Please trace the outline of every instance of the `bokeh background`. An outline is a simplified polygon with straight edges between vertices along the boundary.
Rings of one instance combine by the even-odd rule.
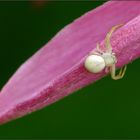
[[[78,91],[71,95],[41,110],[19,119],[15,120],[4,125],[0,126],[0,139],[5,138],[28,138],[35,139],[40,138],[44,139],[51,138],[140,138],[140,66],[140,60],[137,60],[129,65],[127,72],[124,78],[118,81],[113,81],[110,77],[106,77],[103,79]],[[0,84],[1,88],[20,65],[46,43],[63,27],[82,15],[86,12],[104,3],[104,1],[51,1],[40,3],[29,1],[5,2],[0,1],[0,77],[1,79]]]

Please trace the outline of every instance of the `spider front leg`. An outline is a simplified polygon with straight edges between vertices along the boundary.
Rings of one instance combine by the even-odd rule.
[[[96,48],[97,49],[92,51],[88,54],[91,55],[100,55],[104,53],[100,47],[99,43],[97,43]]]
[[[99,44],[100,43],[97,43],[96,48],[99,53],[103,54],[104,53]]]
[[[111,67],[111,75],[112,79],[117,80],[122,79],[123,78],[126,71],[127,65],[126,67],[125,65],[123,69],[122,67],[118,75],[116,75],[116,67],[114,63]]]
[[[123,25],[124,24],[120,24],[118,25],[117,25],[111,28],[110,32],[108,33],[107,34],[105,40],[105,44],[107,48],[108,53],[109,52],[112,52],[112,47],[110,41],[111,35],[112,37],[113,32]]]

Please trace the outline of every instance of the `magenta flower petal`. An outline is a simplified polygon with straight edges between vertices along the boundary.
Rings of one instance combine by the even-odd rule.
[[[48,105],[91,83],[105,76],[104,72],[97,74],[92,74],[88,72],[84,67],[84,61],[89,52],[95,48],[97,42],[101,43],[103,48],[104,44],[104,39],[107,33],[111,28],[112,26],[124,23],[125,25],[116,31],[113,35],[111,40],[114,52],[116,53],[118,60],[117,66],[120,67],[139,57],[140,55],[140,16],[138,16],[140,13],[140,2],[136,1],[112,1],[106,3],[102,6],[86,14],[63,29],[47,44],[33,56],[24,64],[17,71],[3,88],[0,95],[0,123],[4,123],[10,120],[17,118]]]

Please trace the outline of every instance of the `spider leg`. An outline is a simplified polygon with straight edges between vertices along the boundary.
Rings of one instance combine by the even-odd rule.
[[[97,43],[96,48],[97,49],[92,51],[88,54],[93,55],[99,55],[103,53],[103,52],[100,47],[99,43]]]
[[[105,73],[109,73],[110,69],[109,71],[109,67],[105,67]]]
[[[124,24],[120,24],[118,25],[117,25],[111,28],[110,32],[108,33],[107,34],[105,40],[105,44],[107,48],[108,52],[112,52],[112,47],[110,42],[110,38],[111,38],[113,32],[117,29],[123,25]]]
[[[89,55],[100,55],[100,53],[94,50],[90,52]]]
[[[96,48],[98,52],[102,54],[103,53],[104,53],[102,49],[100,47],[99,43],[97,43]]]
[[[125,74],[127,67],[127,65],[126,65],[122,68],[121,69],[119,73],[120,76],[121,74],[122,78]]]
[[[126,71],[127,66],[125,66],[122,68],[121,69],[118,75],[116,75],[116,68],[114,63],[111,67],[111,75],[112,79],[117,80],[122,79],[123,78]]]

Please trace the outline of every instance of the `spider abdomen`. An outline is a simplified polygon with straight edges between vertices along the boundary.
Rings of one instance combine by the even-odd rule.
[[[89,72],[94,73],[98,73],[102,71],[105,67],[105,62],[102,56],[98,55],[90,55],[86,58],[85,63],[85,67]]]

